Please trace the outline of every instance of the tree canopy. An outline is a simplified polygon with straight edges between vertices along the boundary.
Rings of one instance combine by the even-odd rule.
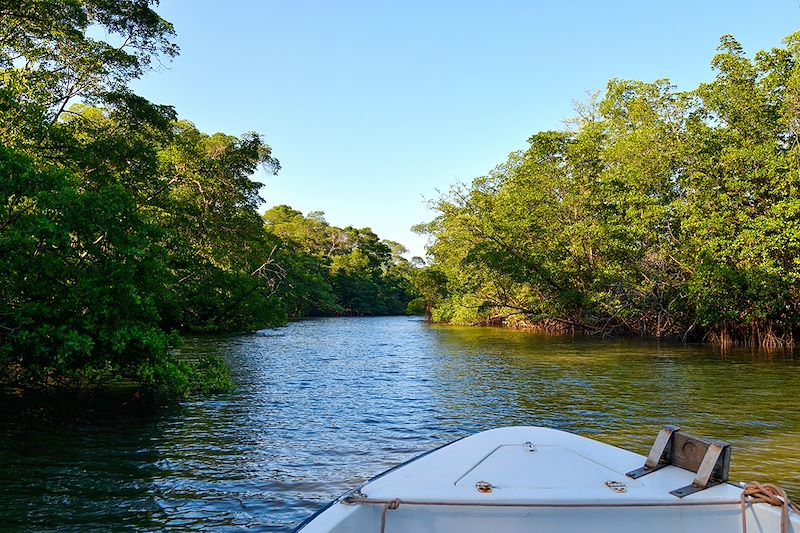
[[[202,133],[188,120],[179,120],[171,107],[152,103],[130,91],[129,82],[178,53],[172,26],[155,12],[152,0],[0,0],[0,268],[5,273],[0,295],[0,385],[39,390],[85,390],[122,385],[148,394],[181,395],[191,390],[224,390],[229,384],[225,367],[219,360],[186,361],[171,349],[179,342],[178,332],[250,330],[285,323],[286,319],[312,313],[388,313],[405,311],[409,289],[400,259],[368,229],[330,228],[319,213],[305,217],[287,207],[272,209],[264,219],[260,214],[262,184],[252,179],[258,170],[276,173],[281,166],[259,133],[238,136]]]
[[[751,60],[732,37],[724,36],[712,64],[717,78],[691,91],[679,91],[665,79],[653,83],[611,79],[603,96],[581,106],[567,130],[540,132],[530,137],[528,149],[513,154],[489,174],[455,188],[435,202],[438,218],[418,228],[432,237],[430,252],[434,259],[419,287],[435,320],[454,323],[519,325],[606,335],[631,334],[767,346],[792,345],[800,323],[800,174],[798,170],[798,96],[800,89],[800,33],[786,37],[785,47],[757,53]]]
[[[305,280],[296,280],[291,285],[297,289],[287,297],[293,299],[292,308],[294,316],[336,314],[369,315],[404,314],[415,292],[411,284],[412,266],[402,255],[408,251],[398,243],[382,240],[369,228],[357,229],[353,227],[340,228],[327,224],[322,212],[312,212],[306,216],[288,206],[280,205],[269,210],[264,214],[267,230],[285,242],[288,247],[301,251],[301,259],[305,265],[303,269],[293,269],[294,273],[301,272]]]

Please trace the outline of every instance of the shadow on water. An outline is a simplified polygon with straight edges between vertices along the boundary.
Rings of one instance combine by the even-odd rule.
[[[146,413],[120,415],[98,407],[6,405],[0,423],[0,509],[4,526],[32,530],[116,529],[130,527],[142,530],[255,528],[265,531],[288,531],[327,501],[383,470],[435,446],[481,429],[512,424],[542,425],[569,430],[644,453],[661,425],[673,422],[694,433],[731,441],[734,446],[732,477],[775,481],[800,497],[798,437],[800,433],[800,365],[791,354],[766,356],[735,349],[723,355],[708,347],[544,336],[506,330],[436,327],[405,317],[381,318],[332,318],[295,322],[284,328],[248,335],[190,338],[183,349],[190,355],[217,354],[229,361],[237,390],[222,396],[188,401]]]
[[[108,529],[109,525],[119,526],[130,525],[145,529],[156,528],[160,504],[147,489],[158,472],[156,465],[159,456],[150,444],[160,438],[156,421],[164,415],[148,410],[119,414],[119,403],[108,404],[60,399],[55,403],[44,404],[41,399],[27,400],[4,397],[0,403],[3,415],[0,419],[0,512],[3,527],[30,531],[43,530]]]

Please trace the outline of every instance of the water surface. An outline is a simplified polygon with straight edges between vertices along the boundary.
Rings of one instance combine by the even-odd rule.
[[[0,414],[0,526],[33,530],[183,529],[289,531],[327,501],[391,466],[438,445],[479,430],[517,424],[548,426],[571,431],[645,454],[660,426],[670,422],[694,433],[730,441],[734,447],[732,478],[778,482],[800,499],[800,448],[800,361],[786,353],[767,355],[737,349],[723,354],[709,347],[545,336],[503,330],[431,326],[414,317],[336,318],[304,321],[254,334],[190,339],[184,349],[189,354],[216,353],[228,360],[238,387],[234,393],[164,408],[149,416],[116,415],[95,411],[28,407]]]

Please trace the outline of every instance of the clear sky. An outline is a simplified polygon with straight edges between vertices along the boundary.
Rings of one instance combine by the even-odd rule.
[[[538,131],[562,128],[562,120],[572,115],[573,100],[584,100],[587,92],[602,89],[610,77],[651,81],[667,77],[683,90],[713,78],[709,64],[722,34],[734,34],[750,56],[758,50],[780,45],[782,37],[800,29],[800,0],[724,1],[467,1],[445,1],[163,0],[157,12],[174,24],[181,53],[171,64],[134,84],[135,91],[156,102],[173,105],[180,115],[208,133],[219,131],[236,135],[252,130],[263,134],[283,166],[278,176],[258,175],[267,207],[284,203],[304,212],[323,211],[331,225],[370,227],[381,237],[404,243],[416,255],[423,255],[425,240],[408,229],[435,216],[425,204],[456,182],[466,182],[489,171],[512,151],[526,147],[526,138]]]

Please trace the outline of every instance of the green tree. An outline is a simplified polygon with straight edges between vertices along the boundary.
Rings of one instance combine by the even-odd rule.
[[[0,108],[3,118],[0,128],[0,140],[3,144],[24,148],[37,158],[58,158],[63,140],[57,123],[76,99],[95,105],[100,104],[122,109],[140,110],[153,105],[130,92],[126,83],[141,76],[159,57],[173,57],[179,50],[173,42],[174,32],[173,27],[151,8],[156,2],[145,0],[122,0],[113,2],[88,0],[4,0],[0,2]],[[88,30],[92,26],[106,34],[107,40],[90,37]]]
[[[198,330],[252,329],[283,321],[286,316],[274,296],[285,274],[275,255],[281,243],[264,232],[262,221],[257,209],[262,200],[258,193],[262,185],[249,178],[262,165],[275,173],[279,167],[269,148],[257,134],[248,134],[240,138],[221,134],[207,135],[200,132],[188,121],[179,121],[173,127],[174,134],[159,152],[159,173],[164,190],[149,194],[150,204],[143,207],[153,211],[154,218],[165,231],[163,245],[168,254],[166,262],[170,275],[161,303],[161,313],[167,326]]]
[[[538,133],[530,138],[528,150],[512,154],[506,163],[467,186],[458,186],[434,204],[440,216],[417,229],[432,236],[430,272],[446,277],[435,281],[418,274],[418,290],[425,295],[427,309],[435,320],[475,324],[498,323],[602,334],[631,334],[693,338],[767,346],[792,344],[798,327],[800,234],[798,203],[797,104],[799,35],[787,37],[786,47],[763,52],[748,60],[738,43],[726,35],[713,62],[717,79],[689,92],[678,92],[665,79],[651,83],[611,79],[603,97],[580,107],[570,130]]]
[[[383,241],[369,228],[358,229],[353,227],[339,228],[328,224],[322,212],[312,212],[306,216],[288,206],[278,205],[263,214],[267,230],[284,241],[303,260],[287,263],[287,275],[293,277],[292,290],[297,298],[287,293],[283,301],[292,302],[293,316],[337,314],[370,315],[377,314],[404,314],[414,290],[410,283],[410,265],[401,255],[407,251],[401,244],[390,241]]]
[[[170,278],[163,241],[165,233],[156,221],[158,210],[148,205],[154,192],[164,188],[159,172],[158,149],[172,134],[173,111],[168,107],[154,105],[130,92],[126,83],[142,74],[157,57],[175,55],[172,27],[149,7],[154,3],[143,0],[104,2],[77,0],[0,2],[0,162],[0,260],[8,281],[0,292],[0,378],[26,388],[89,388],[118,381],[154,393],[181,394],[198,385],[196,370],[168,350],[175,337],[161,329],[158,305],[163,286]],[[226,372],[213,362],[203,362],[204,368],[213,373],[218,384]],[[90,26],[96,35],[105,32],[106,40],[89,37]]]
[[[4,303],[0,323],[0,365],[7,380],[27,388],[68,387],[80,388],[114,380],[135,381],[144,386],[181,392],[188,388],[189,368],[167,355],[171,338],[159,328],[154,296],[164,275],[155,229],[143,220],[130,197],[122,187],[110,186],[91,191],[81,191],[80,181],[64,169],[38,170],[29,158],[4,148],[0,152],[0,192],[4,201],[0,208],[0,265],[7,277],[0,295]]]
[[[797,107],[800,49],[800,33],[786,38],[787,48],[759,52],[752,61],[747,59],[739,43],[729,36],[723,37],[719,51],[712,63],[718,74],[713,82],[701,85],[696,92],[699,105],[688,123],[691,146],[684,183],[686,197],[683,206],[684,225],[688,235],[684,255],[693,259],[693,271],[687,287],[694,305],[698,324],[708,328],[711,337],[721,342],[738,341],[758,345],[791,343],[800,318],[800,260],[800,176],[798,172]]]

